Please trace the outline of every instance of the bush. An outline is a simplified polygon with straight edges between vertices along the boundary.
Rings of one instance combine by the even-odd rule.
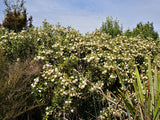
[[[48,104],[44,118],[63,118],[72,119],[76,118],[89,119],[93,119],[97,118],[103,108],[107,105],[107,101],[103,99],[103,95],[99,94],[96,88],[101,88],[105,95],[108,89],[113,92],[116,92],[116,87],[120,87],[119,79],[116,70],[119,71],[119,75],[123,81],[124,84],[127,85],[132,84],[132,79],[135,79],[135,73],[134,69],[136,64],[145,82],[148,78],[146,73],[147,63],[147,59],[146,55],[150,55],[152,63],[160,67],[158,56],[160,51],[159,46],[159,41],[154,41],[151,38],[145,39],[143,37],[139,36],[135,38],[128,38],[124,36],[118,36],[113,39],[108,35],[97,30],[91,34],[87,34],[83,36],[77,31],[71,28],[65,28],[58,25],[55,27],[46,23],[42,33],[43,39],[45,36],[45,43],[41,44],[39,48],[38,55],[34,59],[39,61],[39,60],[44,62],[43,69],[40,76],[37,76],[31,86],[32,86],[34,93],[39,101],[47,102]],[[124,90],[122,85],[122,90]]]
[[[32,57],[36,54],[37,50],[37,45],[38,45],[35,37],[34,37],[36,33],[35,31],[34,34],[31,32],[29,33],[25,31],[20,32],[22,33],[16,33],[12,32],[10,33],[6,32],[1,35],[3,36],[0,36],[0,48],[4,50],[5,54],[10,62],[11,61],[18,59],[16,58],[21,58],[19,59],[24,60],[30,57]]]
[[[2,72],[1,76],[6,76],[5,80],[2,80],[2,88],[3,92],[1,92],[3,101],[6,99],[5,95],[9,93],[11,89],[15,89],[13,99],[15,100],[9,99],[0,110],[5,109],[2,116],[9,115],[18,114],[9,110],[7,106],[14,109],[14,107],[23,113],[23,109],[19,109],[14,106],[21,98],[32,97],[23,102],[31,103],[30,100],[32,100],[36,103],[40,103],[45,106],[43,114],[43,119],[83,119],[87,120],[94,119],[99,119],[103,113],[107,113],[102,111],[105,109],[108,113],[111,113],[111,119],[118,118],[113,113],[113,109],[108,108],[115,106],[110,106],[110,102],[115,103],[110,94],[113,93],[116,95],[118,94],[117,87],[123,91],[124,91],[126,86],[133,85],[132,80],[136,79],[135,67],[136,65],[143,81],[148,81],[147,68],[148,56],[151,56],[151,64],[160,68],[160,41],[155,41],[151,38],[145,38],[140,35],[134,38],[128,38],[125,36],[118,36],[113,38],[109,35],[96,30],[91,34],[87,33],[84,36],[74,29],[70,27],[65,28],[59,25],[54,26],[44,21],[41,28],[30,29],[29,32],[23,31],[19,33],[7,33],[5,29],[0,28],[0,47],[3,51],[3,56],[5,56],[2,61],[8,60],[6,70],[9,72]],[[32,63],[38,63],[36,62],[43,64],[42,69],[38,69],[37,73],[33,74],[37,67],[35,66],[31,69]],[[7,85],[11,77],[13,84],[4,88],[5,84]],[[25,90],[29,90],[29,94],[24,92],[21,87],[25,87]],[[25,62],[28,57],[32,59],[27,64]],[[124,111],[123,118],[127,117],[125,109]],[[20,63],[15,61],[21,59]],[[21,108],[25,106],[17,106]],[[30,93],[32,89],[32,95]],[[23,93],[23,95],[18,92]]]

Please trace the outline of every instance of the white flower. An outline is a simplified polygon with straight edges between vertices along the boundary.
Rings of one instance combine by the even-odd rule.
[[[36,85],[32,83],[31,86],[33,88],[35,88]]]
[[[58,68],[55,68],[55,72],[58,72]]]
[[[49,112],[46,112],[46,115],[49,115]]]
[[[78,79],[76,79],[72,81],[74,82],[72,83],[76,83],[78,80]]]
[[[83,84],[86,85],[86,81],[82,81]]]
[[[68,94],[64,91],[63,90],[63,95],[67,95]]]
[[[74,111],[72,108],[71,110],[72,114]]]
[[[105,70],[101,72],[103,73],[101,74],[106,74],[107,72],[107,70]]]
[[[66,82],[65,85],[66,86],[70,83]]]
[[[49,107],[46,107],[46,110],[49,110]]]
[[[89,62],[95,58],[93,57],[91,57],[86,61]]]
[[[67,100],[69,101],[65,101],[65,104],[70,104],[71,102],[71,100]]]
[[[71,79],[74,79],[74,76],[71,76]]]
[[[116,78],[116,76],[112,75],[110,75],[110,78]]]
[[[82,89],[86,87],[85,86],[84,84],[80,84],[79,87],[80,88]]]
[[[35,81],[36,83],[39,82],[39,77],[38,77],[34,79],[34,83]]]
[[[54,82],[54,79],[51,79],[51,82]]]
[[[47,82],[45,82],[44,85],[47,85]]]
[[[41,93],[41,90],[38,90],[39,93]]]
[[[52,76],[55,78],[57,78],[57,75]]]
[[[70,96],[72,97],[77,95],[75,93],[71,93]]]
[[[21,61],[20,60],[20,58],[17,58],[17,62]]]
[[[98,62],[100,58],[98,56],[96,59],[97,63]]]

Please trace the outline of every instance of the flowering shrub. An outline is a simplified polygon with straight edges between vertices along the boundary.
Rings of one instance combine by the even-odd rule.
[[[83,36],[77,31],[71,28],[65,28],[58,25],[55,27],[46,23],[45,24],[41,40],[43,43],[40,47],[37,56],[35,56],[34,60],[39,61],[39,60],[44,62],[43,69],[40,76],[37,76],[34,80],[31,86],[33,87],[34,93],[40,101],[44,102],[48,102],[48,106],[46,108],[46,113],[44,118],[48,118],[49,116],[55,118],[68,118],[66,119],[77,117],[85,119],[90,119],[100,114],[100,110],[105,106],[106,101],[103,101],[103,95],[99,94],[96,88],[100,88],[105,91],[108,89],[114,91],[118,84],[119,80],[116,71],[118,69],[120,77],[123,79],[124,84],[132,84],[132,79],[134,79],[134,74],[135,65],[137,65],[141,74],[142,72],[144,81],[148,79],[146,74],[147,62],[148,57],[146,56],[151,56],[153,65],[155,64],[160,67],[159,55],[160,51],[159,46],[160,46],[159,41],[154,41],[151,38],[145,39],[143,37],[139,36],[135,38],[128,38],[124,36],[118,36],[113,39],[108,35],[101,32],[97,30],[91,34],[88,33]],[[87,103],[88,110],[84,104]]]
[[[106,94],[108,90],[115,92],[118,86],[123,90],[124,88],[120,86],[119,81],[119,77],[124,81],[122,81],[125,85],[132,84],[132,79],[136,79],[134,75],[135,65],[138,67],[140,74],[143,73],[142,78],[144,81],[148,79],[146,72],[148,56],[152,56],[151,57],[152,64],[154,64],[160,68],[160,45],[159,41],[155,41],[151,38],[144,39],[143,36],[138,36],[134,38],[128,38],[125,36],[118,36],[114,38],[104,33],[102,33],[98,30],[95,30],[92,34],[86,33],[84,36],[77,31],[70,27],[66,28],[59,25],[54,26],[44,21],[43,26],[39,29],[33,29],[29,32],[13,33],[5,33],[0,36],[0,47],[3,48],[7,55],[13,59],[22,58],[27,55],[33,53],[34,57],[34,61],[39,61],[43,64],[43,68],[39,75],[35,77],[31,85],[34,94],[39,102],[46,103],[47,105],[45,109],[44,119],[52,118],[59,119],[57,118],[70,119],[96,119],[101,114],[100,111],[108,105],[108,103],[103,94]],[[104,91],[102,95],[102,93],[98,91],[100,90]],[[119,72],[118,76],[116,71]]]
[[[22,32],[18,33],[13,33],[15,32],[8,33],[7,31],[3,30],[3,32],[1,33],[3,33],[0,37],[0,45],[1,49],[3,49],[8,59],[12,61],[13,60],[17,60],[15,59],[19,58],[24,60],[34,55],[37,51],[38,46],[37,39],[35,37],[37,33],[36,34],[36,30],[34,30],[34,34],[32,30],[29,31],[31,32],[28,32],[24,30]],[[3,29],[5,28],[0,28]]]

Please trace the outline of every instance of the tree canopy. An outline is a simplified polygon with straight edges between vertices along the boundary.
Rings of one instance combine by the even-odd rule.
[[[24,6],[25,1],[23,0],[19,1],[21,0],[18,0],[15,2],[8,0],[4,0],[4,3],[6,7],[5,12],[5,18],[3,22],[3,26],[9,29],[10,30],[15,30],[13,31],[17,32],[21,31],[24,27],[24,29],[28,29],[27,28],[32,26],[32,17],[31,15],[29,19],[27,19],[27,15],[26,8]]]
[[[119,33],[120,36],[123,32],[122,31],[122,26],[119,25],[119,22],[116,18],[114,21],[112,17],[107,17],[105,22],[102,23],[102,27],[101,25],[100,31],[108,34],[112,36],[112,37],[116,37]]]
[[[129,29],[123,34],[129,37],[132,37],[130,36],[135,37],[140,34],[141,34],[145,37],[144,38],[150,37],[154,39],[155,40],[159,38],[158,31],[157,33],[154,29],[153,22],[150,23],[149,20],[147,23],[143,24],[142,22],[138,23],[136,27],[131,31]]]

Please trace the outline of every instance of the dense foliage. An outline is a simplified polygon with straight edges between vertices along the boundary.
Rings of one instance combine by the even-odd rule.
[[[83,35],[71,27],[66,28],[59,25],[54,26],[44,21],[42,27],[38,29],[30,29],[29,32],[23,31],[16,33],[12,32],[8,33],[4,28],[0,28],[0,48],[3,49],[3,55],[8,58],[8,62],[17,63],[14,61],[25,61],[29,56],[31,59],[30,63],[38,63],[43,66],[38,69],[39,73],[31,74],[30,79],[30,94],[36,103],[43,104],[43,119],[83,119],[87,120],[96,119],[107,119],[125,118],[129,117],[125,114],[124,116],[118,116],[117,113],[121,114],[121,110],[114,107],[116,106],[110,107],[109,101],[115,101],[108,97],[108,94],[113,93],[116,95],[118,94],[117,87],[122,91],[126,89],[122,84],[122,83],[126,86],[131,85],[136,78],[135,73],[135,66],[137,66],[142,79],[144,82],[148,80],[147,69],[148,65],[147,63],[149,55],[151,58],[151,63],[159,69],[160,67],[160,41],[156,41],[151,38],[145,38],[140,35],[133,38],[119,35],[114,38],[110,35],[97,30],[90,34],[88,33]],[[3,100],[7,96],[3,95]],[[23,78],[27,77],[24,74]]]
[[[137,24],[136,29],[135,27],[132,31],[128,29],[124,34],[125,36],[129,37],[133,36],[131,37],[135,37],[140,34],[144,36],[145,38],[150,37],[154,39],[155,40],[159,39],[158,31],[157,33],[154,29],[153,23],[148,22],[144,24],[141,22]]]
[[[6,13],[5,18],[3,22],[3,25],[6,29],[7,27],[9,31],[11,30],[15,30],[13,31],[18,32],[22,30],[23,29],[27,29],[28,27],[32,27],[32,15],[28,20],[27,17],[27,13],[25,8],[24,7],[24,0],[19,1],[19,0],[16,1],[15,3],[8,0],[4,0],[5,6],[6,6],[5,13]],[[29,26],[28,24],[29,21]]]
[[[118,96],[114,95],[112,92],[108,91],[108,94],[103,96],[105,96],[105,99],[111,99],[107,102],[109,102],[109,105],[106,110],[104,107],[101,113],[101,118],[106,119],[110,118],[110,120],[113,113],[117,116],[122,119],[127,115],[130,120],[134,119],[135,120],[149,120],[147,119],[154,120],[159,120],[160,114],[160,108],[159,110],[160,104],[160,92],[159,94],[160,88],[160,71],[157,70],[157,66],[154,66],[151,64],[150,57],[148,59],[148,67],[147,71],[148,75],[148,80],[146,81],[145,82],[142,76],[143,74],[140,75],[138,70],[136,66],[136,69],[135,67],[136,79],[132,80],[133,84],[133,86],[127,85],[129,86],[127,86],[123,84],[125,83],[121,82],[121,84],[125,89],[124,91],[118,90],[119,92]],[[119,77],[120,81],[124,80],[120,78],[120,75]],[[117,110],[112,111],[113,109],[117,108]]]
[[[103,22],[101,27],[100,30],[100,31],[110,35],[113,37],[116,37],[118,35],[122,35],[123,31],[122,30],[122,26],[119,25],[119,21],[117,19],[115,20],[114,21],[112,17],[107,17],[105,22]]]

